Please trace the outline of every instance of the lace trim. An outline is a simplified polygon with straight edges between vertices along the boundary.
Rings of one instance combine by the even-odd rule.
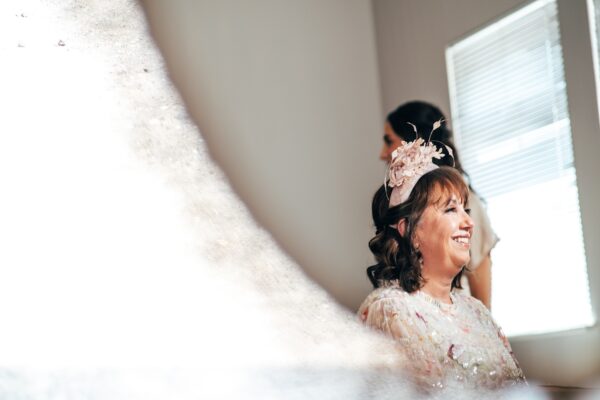
[[[450,298],[452,302],[451,304],[445,303],[435,298],[421,290],[414,292],[428,302],[432,304],[438,308],[443,311],[454,311],[457,306],[457,297],[454,292],[450,292]]]

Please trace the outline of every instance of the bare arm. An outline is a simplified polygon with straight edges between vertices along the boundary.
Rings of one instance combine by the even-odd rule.
[[[467,276],[469,283],[469,285],[472,296],[481,301],[487,308],[491,310],[491,259],[488,254],[481,262],[474,271],[468,273]]]

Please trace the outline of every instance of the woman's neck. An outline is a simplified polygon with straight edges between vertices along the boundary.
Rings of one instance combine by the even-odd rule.
[[[451,296],[450,295],[452,287],[452,279],[448,280],[444,279],[428,279],[424,276],[426,282],[420,290],[443,303],[452,304]]]

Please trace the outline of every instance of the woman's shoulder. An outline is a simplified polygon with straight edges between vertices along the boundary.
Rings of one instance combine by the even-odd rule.
[[[478,222],[487,226],[490,225],[489,218],[486,206],[482,200],[476,192],[470,191],[469,195],[468,206],[471,211],[471,217]],[[488,228],[491,229],[491,227]]]
[[[361,316],[366,314],[370,308],[380,307],[393,308],[402,307],[406,302],[410,295],[398,286],[389,286],[385,287],[381,287],[374,290],[370,293],[362,303],[358,310],[358,315]]]
[[[469,209],[470,207],[473,212],[481,213],[485,213],[485,207],[482,200],[481,199],[478,194],[472,191],[469,191],[469,196],[468,203]]]
[[[485,257],[489,255],[491,251],[499,240],[491,225],[491,222],[486,209],[479,196],[476,193],[470,192],[468,206],[471,210],[470,214],[475,224],[471,245],[471,259],[468,265],[471,270],[476,269],[481,263]]]
[[[405,291],[398,287],[391,286],[389,287],[380,287],[373,290],[366,298],[363,302],[363,304],[368,304],[387,299],[392,299],[401,298],[406,295]]]

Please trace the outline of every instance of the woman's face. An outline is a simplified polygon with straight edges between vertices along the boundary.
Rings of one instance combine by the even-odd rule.
[[[396,135],[390,124],[386,120],[384,127],[383,146],[380,155],[380,159],[390,163],[391,160],[391,155],[394,150],[402,144],[402,139]]]
[[[470,259],[470,246],[473,227],[473,222],[458,195],[453,193],[449,196],[445,196],[436,204],[430,204],[424,211],[416,228],[414,243],[421,251],[423,259],[422,269],[424,277],[438,275],[446,277],[454,277]]]

